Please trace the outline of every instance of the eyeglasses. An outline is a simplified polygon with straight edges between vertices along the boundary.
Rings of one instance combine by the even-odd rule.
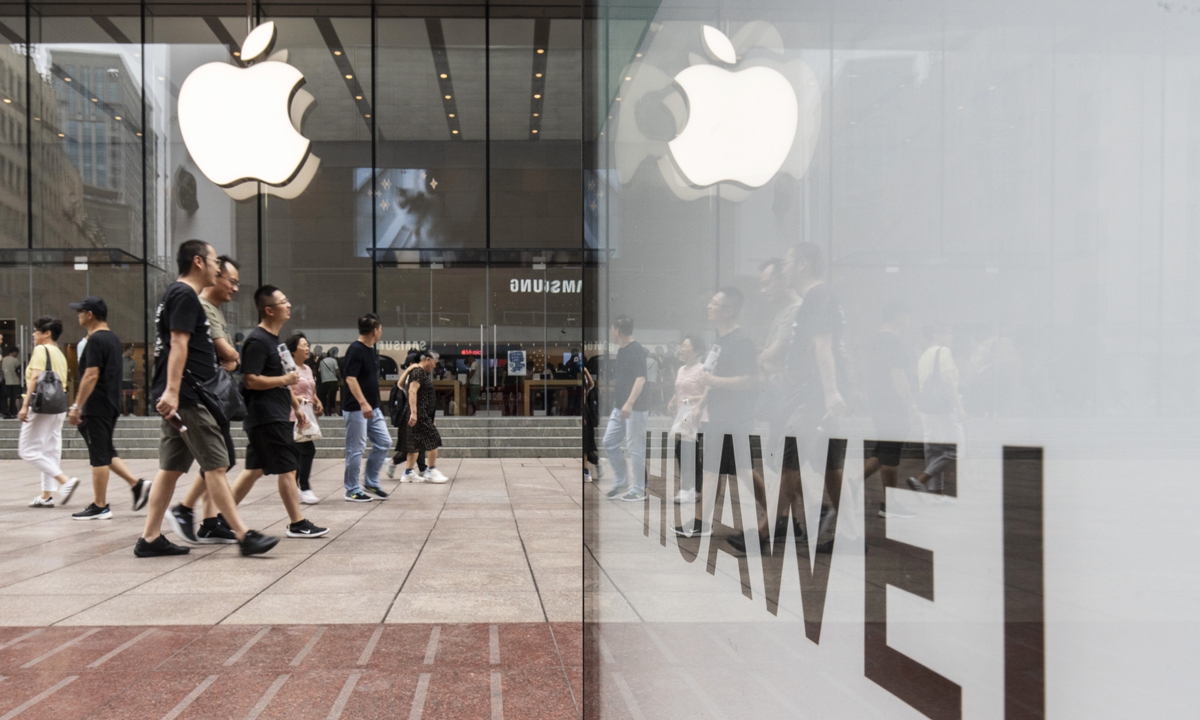
[[[230,283],[231,286],[235,288],[240,288],[240,280],[231,279],[228,276],[218,275],[218,277],[225,280]]]

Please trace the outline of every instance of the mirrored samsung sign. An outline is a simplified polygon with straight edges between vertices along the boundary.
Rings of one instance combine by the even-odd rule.
[[[520,279],[514,278],[510,280],[509,288],[511,293],[547,293],[551,294],[572,293],[582,293],[583,280],[554,280],[532,279]]]

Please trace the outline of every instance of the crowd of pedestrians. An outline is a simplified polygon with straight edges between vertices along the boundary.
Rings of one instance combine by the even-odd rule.
[[[359,335],[340,362],[336,347],[317,359],[304,332],[283,333],[291,318],[291,304],[282,289],[266,284],[253,293],[259,324],[247,333],[230,334],[220,306],[234,299],[241,288],[238,263],[201,240],[183,242],[176,255],[178,278],[165,289],[154,317],[155,338],[149,405],[161,418],[157,473],[153,479],[137,478],[119,456],[114,435],[119,417],[130,412],[137,366],[131,347],[124,347],[108,324],[108,304],[94,296],[70,305],[87,336],[78,344],[78,382],[70,403],[68,358],[56,344],[63,332],[63,322],[47,315],[33,322],[33,347],[21,376],[20,352],[10,349],[0,363],[4,384],[2,414],[20,419],[19,457],[39,471],[41,491],[29,506],[47,509],[68,504],[80,480],[64,474],[61,465],[64,422],[74,426],[87,447],[92,474],[92,502],[71,517],[78,520],[104,520],[114,515],[106,493],[112,472],[129,484],[135,511],[146,508],[146,523],[133,552],[139,557],[182,555],[191,550],[167,539],[161,527],[166,520],[177,537],[189,544],[237,544],[243,556],[266,553],[281,541],[245,525],[237,507],[263,475],[276,475],[279,496],[289,517],[285,535],[292,538],[317,538],[330,532],[307,518],[302,508],[321,502],[310,484],[320,418],[336,409],[339,381],[344,382],[340,409],[346,425],[344,501],[370,502],[389,498],[379,479],[392,443],[381,401],[379,360],[375,347],[384,332],[379,317],[370,312],[358,319]],[[410,360],[393,396],[404,398],[405,415],[398,424],[405,469],[400,482],[449,482],[437,466],[438,434],[431,372],[438,355],[427,351]],[[242,472],[229,482],[237,457],[231,426],[240,420],[247,438]],[[180,501],[171,507],[177,481],[196,464],[199,471]],[[373,445],[362,468],[367,439]]]

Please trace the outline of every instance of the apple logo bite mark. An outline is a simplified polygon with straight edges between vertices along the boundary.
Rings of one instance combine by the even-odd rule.
[[[671,156],[682,175],[691,185],[704,187],[730,180],[752,189],[763,186],[780,170],[791,151],[798,124],[798,103],[796,93],[787,77],[771,67],[757,66],[734,72],[714,64],[697,64],[684,69],[673,78],[687,100],[687,123],[677,137],[668,143]],[[718,29],[705,25],[702,34],[703,45],[710,58],[725,65],[737,65],[737,58],[733,43]]]
[[[180,129],[186,146],[197,167],[212,181],[237,200],[252,197],[258,190],[258,183],[263,183],[265,192],[287,198],[297,197],[306,187],[319,166],[319,159],[310,154],[311,142],[299,132],[301,118],[313,101],[312,95],[300,87],[306,80],[298,69],[286,63],[286,50],[268,57],[277,32],[272,21],[253,29],[242,45],[241,61],[248,67],[239,67],[221,62],[207,63],[195,69],[184,82],[179,92],[178,111]]]

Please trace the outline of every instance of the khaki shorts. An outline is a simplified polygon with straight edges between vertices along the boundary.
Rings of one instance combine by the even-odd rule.
[[[227,469],[230,464],[223,433],[210,412],[203,405],[178,410],[186,429],[182,434],[164,419],[160,430],[160,470],[182,473],[188,472],[194,460],[199,463],[201,472]]]

